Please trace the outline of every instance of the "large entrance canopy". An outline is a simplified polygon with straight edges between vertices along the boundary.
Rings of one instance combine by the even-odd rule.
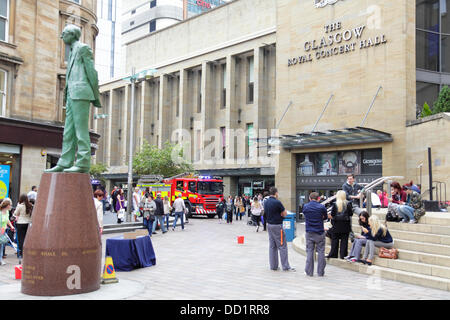
[[[301,149],[323,147],[327,147],[347,145],[352,145],[372,143],[389,142],[393,141],[392,135],[381,131],[363,127],[356,127],[352,128],[348,128],[337,130],[328,130],[323,132],[301,133],[293,135],[282,135],[280,138],[280,145],[285,149]]]

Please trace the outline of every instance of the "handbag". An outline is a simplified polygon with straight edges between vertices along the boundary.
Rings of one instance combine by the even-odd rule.
[[[118,215],[118,219],[119,219],[123,221],[125,214],[125,208],[124,210],[123,208],[119,210]]]
[[[379,250],[379,256],[380,258],[393,259],[398,259],[398,249],[394,248],[391,249],[387,249],[383,247],[382,246]]]
[[[9,243],[9,239],[7,235],[6,234],[6,230],[1,234],[0,235],[0,245],[5,245],[3,244]],[[2,225],[2,215],[0,212],[0,228]],[[4,254],[2,253],[0,253],[0,254]]]

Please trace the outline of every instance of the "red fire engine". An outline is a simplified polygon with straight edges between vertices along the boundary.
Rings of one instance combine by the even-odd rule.
[[[187,173],[165,179],[164,179],[159,183],[152,183],[143,179],[140,180],[137,185],[143,193],[146,188],[151,188],[152,193],[156,196],[159,192],[162,197],[167,196],[169,197],[171,203],[181,194],[186,206],[188,209],[187,217],[198,215],[205,215],[212,219],[217,214],[216,209],[216,205],[223,196],[223,181],[221,177],[200,176],[196,176]]]

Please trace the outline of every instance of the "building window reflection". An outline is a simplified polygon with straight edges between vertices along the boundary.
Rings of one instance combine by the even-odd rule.
[[[450,0],[416,0],[416,66],[418,73],[416,88],[416,94],[418,115],[422,109],[425,102],[431,107],[437,99],[440,89],[445,85],[449,85],[439,73],[450,73],[450,16],[448,10],[450,7]]]

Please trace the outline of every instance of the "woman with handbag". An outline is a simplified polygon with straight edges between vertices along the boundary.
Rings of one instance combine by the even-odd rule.
[[[369,225],[371,230],[368,234],[366,245],[362,262],[371,266],[375,252],[375,247],[381,248],[381,247],[389,249],[393,248],[394,243],[393,239],[385,225],[381,223],[377,216],[373,215],[369,218]],[[364,233],[366,231],[363,227]]]
[[[15,229],[9,219],[9,212],[11,209],[12,202],[10,198],[4,198],[0,205],[0,266],[2,266],[6,264],[3,260],[3,251],[6,245],[9,241],[8,236],[4,233],[6,233],[6,227],[7,229],[8,225],[13,232]]]
[[[23,253],[23,246],[28,228],[28,227],[31,222],[31,218],[33,207],[33,205],[29,202],[27,194],[20,195],[18,203],[14,212],[14,216],[16,217],[16,221],[18,244],[18,251],[17,255],[20,260]]]
[[[332,207],[331,214],[333,227],[333,231],[331,234],[331,249],[327,257],[328,258],[338,258],[338,250],[340,259],[345,259],[348,253],[348,241],[349,235],[351,231],[351,218],[353,214],[353,209],[351,201],[347,201],[347,195],[345,191],[339,190],[336,195],[336,201]]]
[[[116,206],[115,208],[118,215],[117,223],[122,223],[122,220],[124,216],[125,207],[124,205],[125,201],[123,188],[122,190],[121,188],[118,192],[116,199]]]

